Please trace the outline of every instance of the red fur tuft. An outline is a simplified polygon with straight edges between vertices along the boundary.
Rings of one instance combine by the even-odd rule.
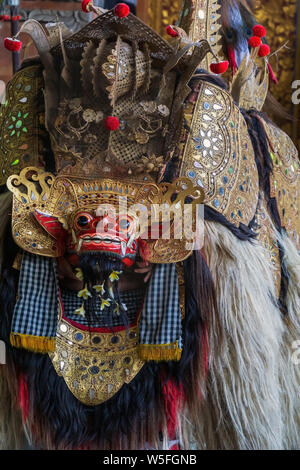
[[[19,403],[22,413],[22,418],[24,424],[27,420],[29,411],[29,397],[27,381],[22,373],[20,373],[19,378]]]
[[[256,36],[252,36],[249,40],[248,43],[250,47],[257,48],[261,46],[261,41],[260,37]]]
[[[222,62],[217,63],[213,63],[210,65],[210,69],[212,73],[218,74],[222,74],[226,72],[228,68],[229,64],[229,62],[228,61],[224,61]]]
[[[166,31],[169,36],[174,37],[178,37],[178,32],[175,31],[171,25],[169,25],[166,27]]]
[[[266,30],[264,26],[257,24],[259,25],[255,25],[252,29],[253,35],[258,37],[261,38],[265,37],[266,35]]]
[[[171,440],[175,439],[176,435],[176,430],[178,425],[178,421],[177,414],[183,407],[185,399],[184,393],[182,385],[177,385],[173,379],[169,379],[168,381],[164,383],[162,387],[165,407],[165,411],[167,420],[169,439]]]
[[[4,41],[4,47],[8,50],[12,52],[19,52],[22,46],[22,42],[18,40],[11,38],[5,38]]]
[[[114,11],[115,16],[117,16],[121,18],[124,18],[128,16],[130,12],[130,9],[128,5],[124,3],[120,3],[115,6]]]
[[[110,116],[105,119],[105,126],[108,130],[112,131],[116,131],[119,127],[120,123],[118,118],[113,116]]]
[[[82,0],[81,7],[82,7],[82,11],[86,13],[89,13],[90,11],[90,10],[88,6],[91,1],[92,0]]]
[[[265,57],[269,55],[270,53],[270,47],[266,44],[262,44],[260,47],[259,51],[258,53],[259,57]]]

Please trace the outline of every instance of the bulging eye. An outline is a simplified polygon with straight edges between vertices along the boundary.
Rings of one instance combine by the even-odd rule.
[[[125,232],[129,232],[132,227],[133,222],[131,218],[127,216],[121,216],[118,221],[118,226],[119,230]]]
[[[93,219],[93,217],[91,214],[87,213],[81,213],[79,214],[78,214],[75,220],[75,224],[78,229],[87,228],[90,224]]]

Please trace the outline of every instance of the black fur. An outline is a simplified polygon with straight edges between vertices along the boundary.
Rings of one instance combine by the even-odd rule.
[[[109,282],[109,276],[113,271],[122,272],[123,267],[120,259],[112,257],[107,254],[94,252],[96,253],[84,253],[79,256],[79,265],[82,270],[84,278],[84,282],[93,296],[84,301],[85,309],[88,320],[97,320],[99,313],[99,302],[97,302],[97,293],[92,286],[102,284],[104,285],[105,293],[102,297],[110,299],[110,306],[107,306],[100,314],[104,319],[105,324],[110,328],[113,324],[114,310],[118,304],[119,309],[119,313],[125,327],[128,328],[129,325],[128,318],[126,311],[122,306],[117,280],[112,283]],[[113,293],[113,300],[111,297],[108,290],[110,285]]]
[[[255,110],[250,110],[248,111],[242,110],[244,116],[246,120],[250,137],[255,151],[255,158],[259,176],[260,187],[264,194],[267,204],[267,208],[276,229],[280,233],[284,232],[282,225],[277,203],[276,198],[271,197],[270,178],[273,171],[273,163],[269,151],[266,133],[260,121],[260,118],[266,119],[264,115]],[[279,242],[278,243],[281,268],[281,285],[279,301],[279,306],[282,312],[285,316],[287,313],[286,298],[288,288],[289,276],[283,262],[284,251],[283,248]]]

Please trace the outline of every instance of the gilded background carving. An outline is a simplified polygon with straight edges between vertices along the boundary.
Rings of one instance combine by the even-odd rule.
[[[291,49],[284,49],[278,52],[278,56],[273,56],[271,60],[272,65],[279,79],[279,85],[271,85],[271,91],[279,102],[296,118],[300,119],[300,104],[293,107],[291,97],[293,92],[291,85],[294,79],[300,80],[300,29],[298,26],[298,35],[296,34],[297,18],[297,8],[298,6],[300,18],[300,0],[256,0],[256,16],[259,22],[266,26],[268,33],[268,39],[273,53],[289,40],[288,47]],[[148,0],[147,17],[142,18],[147,22],[155,29],[166,37],[165,29],[168,24],[172,24],[177,20],[179,13],[181,4],[181,0]],[[292,137],[300,150],[300,124],[296,121],[293,123],[285,118],[276,118],[277,123]],[[298,46],[298,53],[295,52]]]
[[[296,54],[297,42],[296,28],[297,22],[297,3],[299,8],[300,1],[296,0],[264,0],[262,1],[257,1],[256,14],[258,21],[266,26],[268,33],[268,38],[272,52],[277,50],[288,41],[288,47],[291,49],[283,49],[278,54],[278,59],[274,56],[271,60],[272,65],[276,73],[279,80],[279,85],[271,85],[271,92],[280,103],[291,113],[296,117],[300,118],[300,105],[293,107],[291,96],[292,92],[291,84],[296,78],[300,80],[300,75],[297,76],[296,59],[300,60],[299,54]],[[293,123],[282,120],[279,124],[289,135],[293,137],[300,149],[300,140],[299,123],[294,127]],[[298,37],[300,32],[298,29]]]

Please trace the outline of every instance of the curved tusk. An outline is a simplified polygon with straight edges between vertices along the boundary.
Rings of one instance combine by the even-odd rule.
[[[34,42],[39,54],[42,54],[49,51],[51,47],[48,37],[45,31],[42,26],[38,21],[33,19],[26,20],[18,32],[16,36],[17,36],[21,33],[28,33]]]

